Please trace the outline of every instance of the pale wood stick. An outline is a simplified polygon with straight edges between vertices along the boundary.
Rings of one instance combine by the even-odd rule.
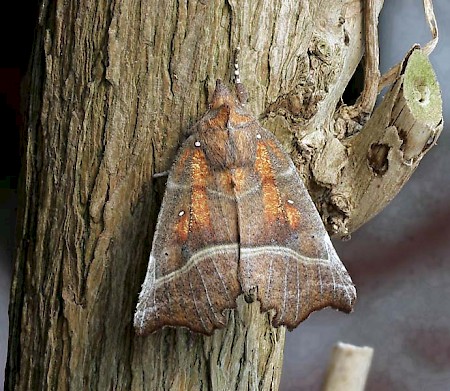
[[[364,88],[356,103],[352,106],[345,107],[346,117],[355,119],[362,124],[366,122],[372,112],[378,93],[378,88],[380,76],[379,67],[378,17],[378,3],[374,0],[366,0],[364,6],[364,45],[365,49],[364,60]]]
[[[332,353],[323,388],[322,391],[363,391],[369,371],[373,354],[373,348],[369,347],[360,347],[349,344],[338,342],[334,347]]]
[[[380,77],[379,66],[378,18],[378,14],[374,0],[367,0],[365,4],[364,15],[365,48],[364,77],[364,89],[361,95],[359,105],[361,113],[367,115],[371,113],[375,104],[378,93],[376,86]]]

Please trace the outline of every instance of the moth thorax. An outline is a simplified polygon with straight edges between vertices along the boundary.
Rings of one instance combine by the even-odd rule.
[[[248,167],[254,164],[256,156],[256,144],[250,140],[249,133],[243,130],[237,130],[233,129],[229,131],[229,139],[228,137],[226,152],[227,150],[227,162],[226,166],[230,168]]]

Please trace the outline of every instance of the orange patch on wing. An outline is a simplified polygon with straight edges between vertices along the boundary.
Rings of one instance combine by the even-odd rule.
[[[209,175],[208,165],[204,153],[198,149],[194,153],[192,159],[192,180],[193,186],[191,198],[191,214],[192,224],[198,226],[197,229],[211,229],[211,223],[208,205],[208,197],[206,191],[207,179]]]
[[[289,204],[288,202],[285,206],[285,210],[287,219],[291,228],[294,229],[298,229],[301,218],[299,210],[293,205]]]
[[[232,178],[233,178],[234,190],[235,188],[236,193],[240,193],[245,190],[246,186],[246,179],[245,170],[242,168],[236,168],[234,171]]]
[[[224,194],[230,196],[231,198],[234,194],[234,192],[231,173],[228,171],[223,171],[216,173],[217,177],[216,181],[218,185],[218,189],[224,193]]]
[[[182,242],[186,241],[188,237],[189,231],[189,213],[184,213],[183,216],[179,217],[179,219],[176,225],[175,226],[175,230],[177,234],[177,237],[181,239]]]
[[[236,111],[232,110],[230,113],[230,121],[234,124],[244,125],[245,124],[253,121],[253,119],[251,116],[238,114]]]
[[[230,107],[226,105],[221,105],[223,106],[220,106],[215,116],[209,120],[209,125],[212,129],[213,128],[225,129],[227,123],[229,119],[230,111]]]
[[[266,144],[272,151],[277,157],[279,160],[286,161],[286,156],[285,152],[280,149],[278,145],[273,141],[272,140],[268,140],[264,142],[266,143]]]
[[[280,195],[275,182],[275,178],[269,155],[266,147],[262,143],[258,143],[256,156],[255,167],[261,178],[263,198],[264,213],[268,223],[272,223],[282,216],[282,209],[280,203]]]
[[[186,148],[178,158],[176,164],[174,164],[173,169],[174,173],[177,175],[181,175],[183,172],[185,168],[186,162],[190,156],[192,151],[188,148]]]

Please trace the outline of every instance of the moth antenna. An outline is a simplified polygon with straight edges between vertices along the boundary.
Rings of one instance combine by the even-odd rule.
[[[235,84],[241,84],[240,77],[239,61],[240,47],[236,47],[235,51],[234,52],[234,80]]]
[[[245,104],[247,102],[248,98],[248,93],[245,87],[241,82],[240,78],[239,57],[240,51],[240,47],[236,47],[234,51],[234,79],[235,87],[238,99],[241,104]]]

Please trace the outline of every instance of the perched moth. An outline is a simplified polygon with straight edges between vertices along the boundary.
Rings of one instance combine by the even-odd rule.
[[[208,111],[190,131],[190,135],[183,144],[168,176],[166,189],[156,228],[147,272],[138,301],[134,322],[137,334],[146,335],[168,325],[186,327],[193,331],[210,335],[215,329],[226,326],[225,310],[235,308],[237,296],[244,294],[247,300],[260,300],[262,311],[275,310],[271,323],[276,327],[285,325],[292,330],[313,311],[329,306],[348,312],[352,310],[356,292],[348,273],[338,257],[316,209],[293,163],[272,133],[262,128],[238,97],[243,88],[237,79],[237,94],[233,93],[218,79]]]

